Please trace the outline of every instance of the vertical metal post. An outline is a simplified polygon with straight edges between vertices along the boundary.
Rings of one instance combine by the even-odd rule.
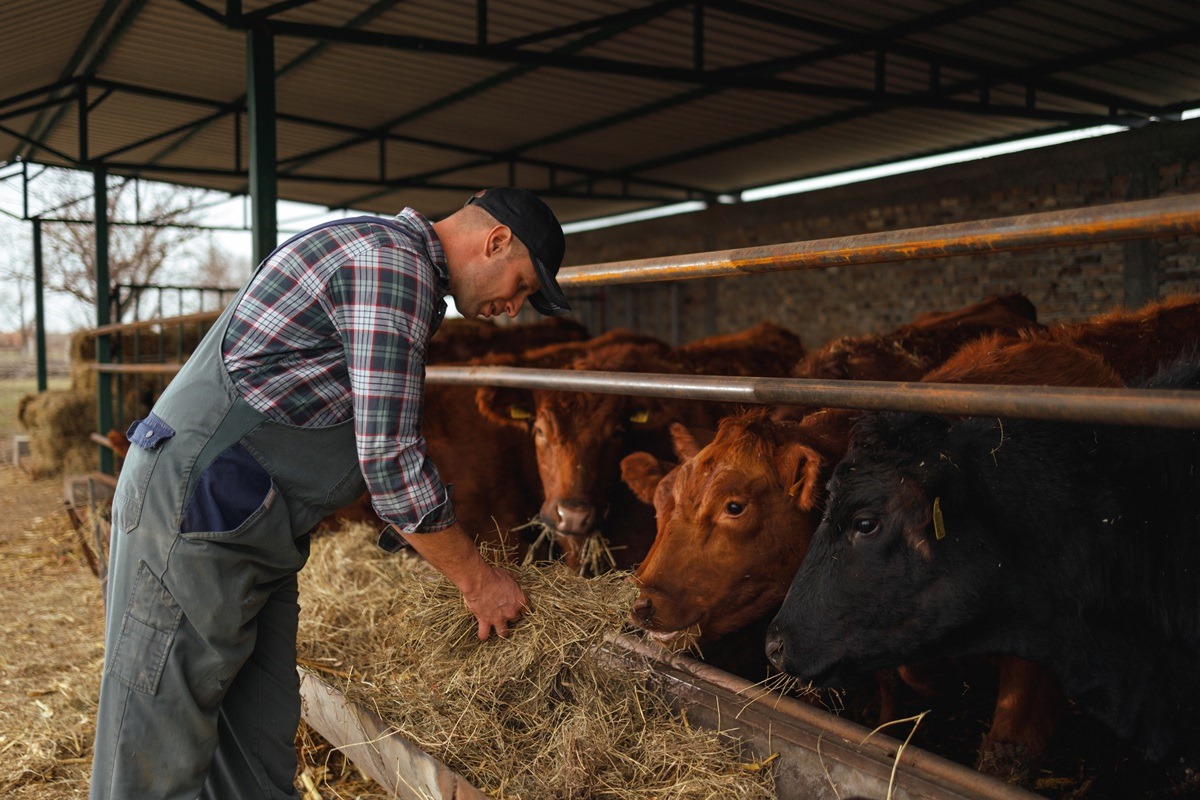
[[[45,328],[43,254],[42,243],[42,221],[39,217],[32,220],[33,226],[34,298],[35,302],[35,337],[37,380],[37,392],[44,392],[48,387]]]
[[[109,266],[107,170],[102,166],[96,166],[93,171],[94,183],[95,261],[96,283],[96,327],[108,325],[111,321],[111,298]],[[113,427],[111,374],[97,373],[97,421],[100,432],[106,432]],[[111,364],[110,336],[106,334],[96,337],[96,357],[99,364]],[[100,471],[109,474],[113,474],[112,450],[101,445],[98,449]]]
[[[277,172],[273,35],[268,29],[254,28],[247,32],[247,88],[249,143],[249,177],[254,264],[263,261],[276,246],[277,230]]]

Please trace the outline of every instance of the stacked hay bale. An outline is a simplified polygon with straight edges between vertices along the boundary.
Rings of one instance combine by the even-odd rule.
[[[18,403],[18,422],[29,437],[31,455],[27,467],[37,477],[92,471],[97,468],[97,445],[90,440],[90,434],[97,431],[97,372],[92,368],[96,360],[96,337],[88,330],[72,335],[70,350],[71,388],[24,396]],[[147,330],[136,337],[129,334],[112,337],[112,361],[127,364],[173,361],[194,351],[212,320],[178,325],[166,325]],[[171,376],[149,376],[139,379],[128,376],[113,379],[114,429],[122,432],[132,420],[144,416]]]
[[[545,798],[773,798],[773,777],[758,765],[744,763],[737,745],[708,730],[690,727],[651,686],[649,665],[627,666],[597,655],[606,635],[618,631],[634,593],[622,572],[586,580],[557,565],[523,566],[518,577],[533,607],[506,639],[476,640],[474,620],[455,588],[417,559],[388,555],[375,546],[373,529],[351,525],[346,531],[316,540],[308,567],[301,574],[301,663],[325,672],[350,676],[337,684],[349,699],[376,712],[397,732],[495,798]]]

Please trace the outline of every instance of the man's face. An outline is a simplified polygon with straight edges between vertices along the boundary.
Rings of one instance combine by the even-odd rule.
[[[460,313],[467,317],[479,316],[489,318],[503,313],[515,318],[528,296],[539,289],[540,285],[530,258],[523,247],[515,247],[511,244],[492,247],[489,242],[489,247],[477,257],[462,264],[460,269],[451,269],[451,294]]]

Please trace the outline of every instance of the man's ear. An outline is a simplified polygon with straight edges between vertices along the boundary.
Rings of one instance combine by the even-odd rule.
[[[497,224],[489,231],[486,243],[486,253],[489,258],[504,255],[513,242],[513,235],[510,228],[501,224]]]

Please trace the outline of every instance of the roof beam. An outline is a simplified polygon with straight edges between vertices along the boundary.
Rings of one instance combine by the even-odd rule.
[[[798,30],[827,36],[848,44],[855,51],[881,49],[918,60],[954,67],[975,74],[981,80],[1001,81],[1044,90],[1064,98],[1145,113],[1153,113],[1153,106],[1132,98],[1091,88],[1053,77],[1038,70],[1014,68],[1002,64],[905,43],[897,39],[924,31],[923,18],[917,18],[912,26],[899,25],[886,32],[875,32],[850,29],[806,17],[799,14],[774,10],[741,0],[709,0],[713,6],[732,14]],[[966,11],[971,13],[954,15],[960,17],[980,16],[1008,3],[977,2],[940,13]],[[1183,44],[1195,39],[1194,29],[1192,34],[1173,32],[1164,39],[1155,36],[1156,44],[1150,49],[1160,49],[1167,40]],[[779,59],[780,67],[786,69],[788,59]],[[728,71],[737,73],[741,68],[732,66]],[[1065,67],[1051,71],[1064,71]]]
[[[409,122],[515,79],[536,69],[536,65],[520,65],[432,101],[392,119],[364,135],[289,158],[281,162],[291,167],[298,166],[334,152],[378,138],[396,126]],[[555,29],[547,38],[558,38],[577,29],[594,31],[589,35],[556,48],[552,53],[569,54],[606,40],[677,8],[688,4],[694,0],[663,0],[644,8]]]
[[[715,90],[736,89],[770,92],[893,105],[971,111],[975,106],[925,93],[907,94],[880,92],[874,86],[864,88],[782,79],[726,70],[698,71],[690,67],[674,67],[573,54],[535,51],[498,45],[484,46],[458,41],[364,31],[347,31],[329,26],[270,21],[269,26],[279,35],[318,39],[360,45],[537,66],[707,86]],[[989,106],[989,113],[1024,118],[1045,119],[1044,113],[1024,106]],[[991,86],[991,76],[979,80],[981,86]],[[1107,108],[1124,104],[1115,101],[1101,103]]]
[[[138,13],[148,0],[106,0],[105,4],[94,20],[60,76],[60,80],[93,75],[106,58],[115,44],[127,30]],[[18,148],[9,159],[34,157],[38,149],[45,149],[39,143],[49,138],[66,114],[67,106],[63,106],[47,118],[45,114],[40,115],[28,129],[30,146]]]

